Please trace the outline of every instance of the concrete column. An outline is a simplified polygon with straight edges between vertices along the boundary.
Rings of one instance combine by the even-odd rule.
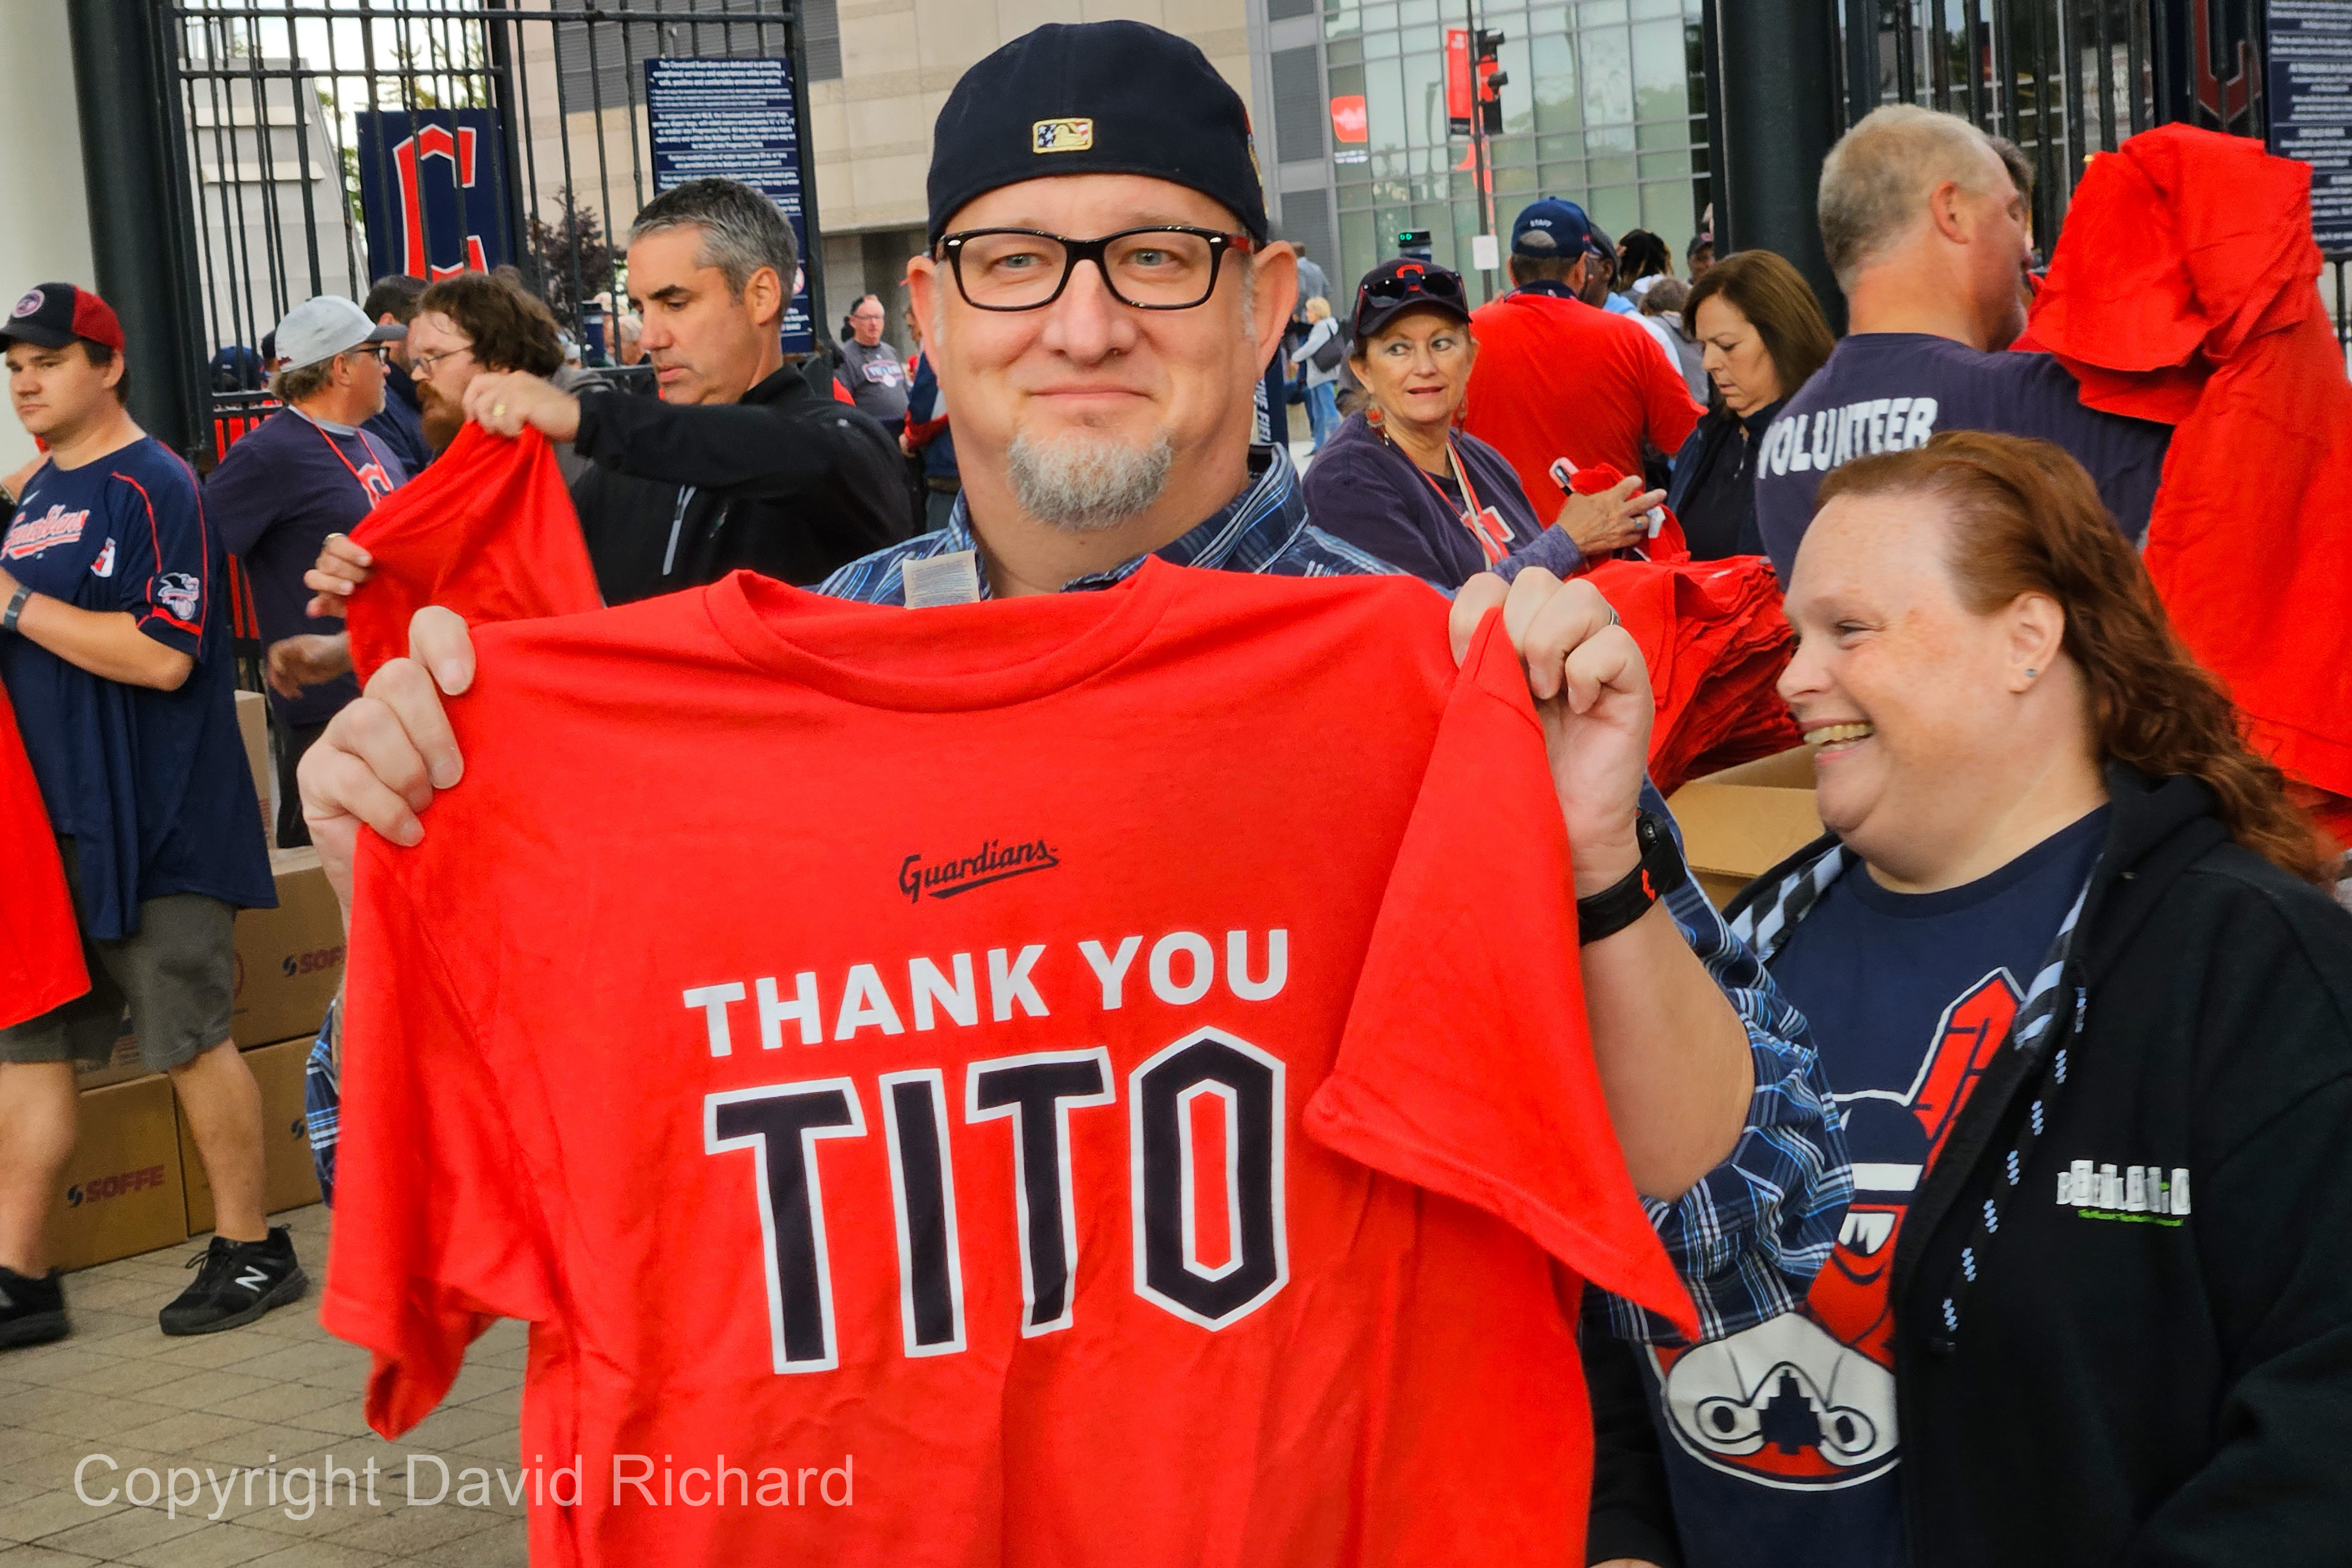
[[[1722,145],[1712,157],[1718,256],[1731,249],[1762,248],[1776,252],[1794,265],[1813,286],[1836,329],[1843,330],[1844,304],[1823,256],[1815,200],[1822,163],[1836,137],[1840,121],[1834,13],[1822,0],[1707,0],[1708,81],[1719,106]]]

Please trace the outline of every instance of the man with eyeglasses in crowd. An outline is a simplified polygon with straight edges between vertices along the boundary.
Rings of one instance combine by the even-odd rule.
[[[925,580],[932,601],[1102,590],[1129,580],[1151,557],[1192,568],[1309,577],[1392,570],[1312,526],[1286,449],[1251,444],[1255,385],[1289,319],[1297,282],[1289,246],[1271,242],[1243,103],[1193,45],[1139,22],[1041,26],[970,69],[941,112],[929,179],[930,251],[909,263],[909,290],[954,413],[963,485],[945,528],[852,561],[824,581],[821,592],[885,606],[908,603],[909,576]],[[1638,919],[1581,949],[1593,1047],[1629,1169],[1712,1337],[1784,1312],[1807,1288],[1833,1241],[1851,1181],[1829,1100],[1799,1020],[1677,862],[1647,878],[1667,813],[1643,773],[1653,700],[1638,650],[1592,588],[1530,570],[1511,584],[1484,573],[1456,599],[1456,648],[1497,604],[1540,702],[1580,896],[1638,886],[1647,902]],[[471,685],[474,651],[461,620],[428,608],[412,624],[412,657],[389,662],[304,768],[305,810],[341,887],[362,822],[396,845],[421,841],[420,811],[463,770],[440,696]],[[520,401],[478,382],[467,413],[487,423],[570,434],[572,412],[551,397]],[[1654,1332],[1640,1311],[1614,1301],[1592,1309],[1627,1335]]]
[[[421,402],[413,377],[410,341],[396,338],[387,341],[385,395],[381,412],[363,427],[392,450],[413,478],[430,464],[435,450],[428,447],[421,425]],[[428,286],[423,277],[395,272],[374,281],[361,306],[365,315],[379,325],[410,326],[416,313],[419,298]]]
[[[412,476],[400,456],[367,425],[385,408],[388,346],[407,333],[397,322],[378,322],[348,298],[321,295],[293,308],[275,329],[276,347],[284,359],[270,385],[284,407],[229,448],[204,486],[205,508],[226,549],[244,561],[264,643],[280,789],[276,836],[281,849],[309,844],[295,786],[295,766],[337,711],[359,695],[339,620],[311,618],[303,577],[331,536],[347,531]]]
[[[581,396],[527,371],[484,369],[464,387],[463,413],[497,434],[512,436],[528,423],[591,461],[571,491],[601,591],[610,605],[715,581],[737,568],[796,584],[814,584],[847,560],[908,535],[914,523],[903,458],[894,435],[853,406],[820,400],[781,351],[781,322],[800,278],[795,235],[774,202],[739,182],[707,177],[680,183],[641,209],[629,235],[627,270],[633,305],[643,312],[639,343],[656,372],[659,399]],[[367,573],[352,551],[341,549],[320,556],[312,585],[327,595],[347,594]]]

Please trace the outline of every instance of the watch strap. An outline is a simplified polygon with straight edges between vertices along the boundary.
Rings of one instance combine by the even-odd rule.
[[[1643,853],[1634,869],[1612,886],[1577,901],[1580,946],[1589,946],[1612,936],[1638,921],[1682,873],[1682,860],[1670,827],[1654,814],[1644,810],[1637,821],[1637,839]]]
[[[29,587],[20,583],[10,599],[4,612],[0,612],[0,631],[14,632],[17,631],[19,618],[33,591]]]

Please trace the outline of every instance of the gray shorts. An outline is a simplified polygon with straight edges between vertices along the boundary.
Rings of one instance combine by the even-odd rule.
[[[86,935],[87,917],[74,840],[60,836],[58,842],[75,906],[85,921],[84,958],[93,984],[90,991],[40,1016],[0,1030],[0,1062],[28,1063],[72,1061],[86,1065],[101,1065],[110,1058],[127,1004],[142,1065],[152,1071],[169,1071],[229,1039],[235,986],[234,910],[222,901],[200,894],[172,894],[141,903],[139,932],[121,940],[97,941]]]

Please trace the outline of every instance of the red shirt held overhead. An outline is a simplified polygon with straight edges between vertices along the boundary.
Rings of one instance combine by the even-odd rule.
[[[376,1352],[370,1421],[396,1436],[445,1396],[472,1335],[499,1314],[533,1322],[522,1454],[549,1456],[532,1561],[627,1568],[729,1563],[1125,1568],[1576,1561],[1586,1521],[1591,1438],[1574,1333],[1585,1278],[1692,1325],[1690,1305],[1628,1181],[1586,1038],[1564,832],[1520,667],[1492,618],[1457,679],[1441,600],[1410,579],[1291,580],[1190,570],[1154,561],[1111,591],[911,611],[841,604],[748,575],[594,615],[486,629],[476,687],[450,707],[469,766],[415,851],[364,846],[354,915],[341,1185],[326,1323]],[[898,806],[910,768],[957,781],[918,810]]]
[[[1464,403],[1465,428],[1508,457],[1538,517],[1549,523],[1565,504],[1565,491],[1549,476],[1552,463],[1564,455],[1579,466],[1606,463],[1630,476],[1643,472],[1643,442],[1670,455],[1678,450],[1704,411],[1691,401],[1685,380],[1651,334],[1634,321],[1537,286],[1516,290],[1473,311],[1470,327],[1478,349]]]

